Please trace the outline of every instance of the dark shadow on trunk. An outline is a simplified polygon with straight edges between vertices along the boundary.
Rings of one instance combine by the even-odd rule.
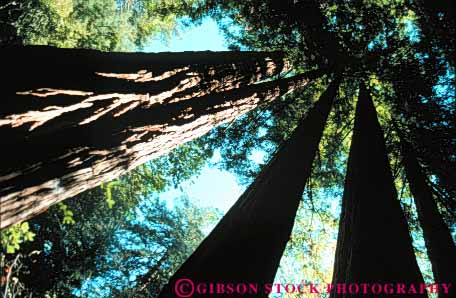
[[[432,265],[433,276],[436,283],[450,283],[453,285],[450,289],[450,294],[439,293],[439,297],[443,298],[456,297],[456,293],[455,289],[456,283],[456,248],[449,230],[447,226],[443,220],[429,186],[425,175],[410,144],[404,138],[400,133],[403,162],[410,189],[413,196],[417,211],[420,224],[423,230],[424,239],[429,259]]]
[[[319,144],[331,106],[339,85],[339,79],[335,79],[324,92],[315,106],[301,122],[292,135],[278,150],[274,157],[209,235],[173,276],[160,295],[161,298],[176,297],[174,290],[179,280],[183,278],[189,278],[196,284],[200,282],[215,283],[251,283],[258,285],[258,293],[252,292],[247,296],[267,297],[264,288],[265,284],[272,283],[282,255],[291,233],[297,209],[301,199],[304,186],[311,172],[311,166]],[[227,291],[224,295],[215,292],[210,294],[211,297],[227,297]],[[192,297],[200,297],[196,291]],[[237,293],[231,293],[230,297],[234,297]]]
[[[383,292],[376,294],[371,291],[365,294],[362,289],[352,288],[352,294],[348,292],[349,284],[395,284],[400,283],[408,286],[413,283],[419,291],[423,280],[415,256],[406,220],[397,197],[396,191],[386,151],[383,132],[379,124],[371,96],[362,83],[356,110],[354,129],[347,168],[340,221],[333,277],[333,285],[340,284],[345,284],[347,288],[347,293],[338,293],[335,285],[331,297],[379,297],[427,297],[427,294],[411,294],[403,293],[394,295]],[[396,286],[393,292],[397,293]]]

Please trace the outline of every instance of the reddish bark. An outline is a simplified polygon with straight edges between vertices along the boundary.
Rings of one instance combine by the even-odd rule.
[[[28,47],[24,48],[2,49],[0,55],[4,72],[10,74],[5,83],[5,96],[0,104],[0,130],[4,151],[1,156],[0,185],[0,205],[1,229],[42,212],[55,203],[117,177],[123,173],[184,143],[204,134],[217,125],[228,122],[256,107],[260,102],[267,102],[297,87],[306,85],[308,81],[322,73],[317,71],[287,79],[256,84],[252,83],[282,71],[286,67],[282,53],[226,52],[215,53],[211,52],[147,54],[104,53],[86,50],[57,49],[45,47]],[[11,59],[14,52],[21,59]]]
[[[274,157],[208,236],[173,276],[159,297],[176,297],[174,291],[175,283],[182,278],[192,279],[195,283],[201,282],[222,283],[252,283],[258,285],[259,293],[250,296],[268,297],[264,290],[264,286],[268,283],[272,283],[282,255],[291,233],[296,213],[306,181],[311,173],[311,166],[315,156],[331,106],[339,85],[339,80],[335,79],[331,84],[315,106],[301,122],[292,135],[279,149]],[[227,295],[218,295],[214,293],[210,297],[227,297]],[[196,292],[192,297],[199,297]]]
[[[410,145],[401,136],[402,154],[406,175],[417,210],[419,221],[422,228],[428,256],[431,263],[435,282],[438,283],[451,283],[450,292],[447,294],[440,292],[438,297],[452,297],[456,296],[456,291],[454,287],[456,284],[456,248],[449,230],[441,216],[429,185],[420,165]]]
[[[383,133],[378,121],[372,98],[362,83],[356,111],[354,128],[347,169],[342,205],[333,277],[333,284],[348,284],[352,283],[381,284],[393,283],[414,284],[418,289],[423,280],[414,253],[405,217],[398,200],[386,151]],[[344,297],[427,297],[427,294],[407,294],[393,295],[383,292],[379,294],[347,293]],[[340,293],[333,292],[331,297],[340,297]]]

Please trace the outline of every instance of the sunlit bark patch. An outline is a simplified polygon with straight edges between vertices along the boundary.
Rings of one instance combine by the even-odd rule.
[[[16,92],[17,95],[30,95],[40,97],[46,97],[58,95],[62,95],[81,96],[86,96],[91,95],[94,93],[92,92],[88,92],[76,90],[64,90],[48,88],[39,88],[35,90],[37,91],[32,90],[19,92]]]
[[[57,50],[49,47],[31,47],[23,50],[30,51],[25,57],[31,58],[25,62],[29,71],[22,82],[13,81],[8,84],[8,96],[1,103],[0,131],[5,137],[6,156],[20,153],[21,160],[2,159],[0,173],[0,203],[1,229],[40,213],[53,204],[117,177],[143,163],[166,153],[178,146],[202,135],[218,125],[232,121],[262,103],[266,103],[298,87],[304,86],[312,79],[321,75],[325,71],[313,72],[292,78],[257,83],[287,69],[283,53],[221,53],[125,54],[102,53],[86,50],[82,51],[61,49]],[[50,77],[39,76],[39,70],[45,68],[52,69]],[[5,70],[14,72],[19,66],[12,65]],[[68,55],[76,58],[68,60]]]
[[[157,76],[153,76],[153,72],[146,70],[140,70],[136,73],[110,73],[96,72],[97,75],[105,77],[121,79],[127,80],[140,83],[143,82],[158,81],[169,78],[175,75],[180,72],[190,69],[190,67],[186,67],[180,68],[173,70],[167,71]]]

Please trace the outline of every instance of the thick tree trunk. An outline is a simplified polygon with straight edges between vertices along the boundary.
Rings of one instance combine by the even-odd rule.
[[[370,95],[363,84],[361,84],[355,119],[354,131],[350,151],[347,169],[340,221],[333,278],[333,285],[340,283],[347,285],[347,293],[338,293],[335,285],[331,297],[396,297],[388,293],[383,292],[376,294],[369,292],[365,295],[362,288],[356,294],[356,288],[352,288],[352,293],[348,292],[348,287],[350,283],[382,284],[393,283],[414,284],[418,290],[423,280],[414,253],[406,221],[398,200],[387,156],[383,134],[377,118],[375,109]],[[413,294],[401,293],[398,297],[427,297],[427,294]]]
[[[1,50],[0,57],[4,73],[11,74],[6,79],[3,98],[0,104],[0,130],[2,146],[5,150],[1,156],[0,183],[0,203],[1,229],[42,212],[55,203],[117,177],[123,173],[184,143],[204,134],[217,125],[228,122],[256,107],[260,103],[270,101],[294,88],[306,85],[309,80],[322,74],[320,70],[286,79],[253,84],[259,80],[278,73],[286,67],[282,53],[226,52],[215,53],[211,52],[146,54],[104,53],[86,50],[57,49],[45,47],[27,47]]]
[[[296,129],[290,139],[281,146],[274,157],[209,235],[173,276],[159,297],[176,297],[175,288],[179,286],[178,281],[183,278],[192,279],[196,287],[199,282],[212,283],[250,283],[258,285],[258,293],[250,293],[249,297],[254,296],[267,297],[264,288],[266,284],[272,283],[282,255],[291,233],[296,213],[306,181],[311,173],[311,167],[331,106],[339,85],[339,80],[335,79],[329,86],[316,105]],[[210,293],[211,297],[227,296],[227,292],[223,295],[219,292]],[[196,290],[193,297],[198,297],[200,293]]]
[[[456,293],[455,289],[456,283],[456,248],[449,230],[442,218],[440,214],[425,175],[410,145],[401,137],[402,156],[408,182],[416,205],[418,216],[423,232],[428,255],[431,262],[435,283],[450,283],[453,285],[449,294],[440,293],[438,297],[455,297]]]

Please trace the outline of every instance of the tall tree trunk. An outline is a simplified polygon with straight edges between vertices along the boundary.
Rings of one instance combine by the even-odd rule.
[[[217,125],[228,122],[256,107],[260,103],[270,101],[281,95],[306,84],[312,79],[321,75],[324,71],[315,71],[290,78],[253,84],[259,80],[279,73],[287,67],[282,53],[246,52],[194,52],[149,54],[103,53],[91,50],[59,49],[44,47],[26,47],[0,50],[0,57],[4,72],[10,74],[5,83],[5,95],[0,104],[0,132],[4,151],[0,158],[0,204],[1,228],[29,218],[47,209],[50,205],[115,178],[135,167],[207,132]]]
[[[435,283],[450,283],[453,285],[450,289],[450,293],[446,295],[440,292],[439,297],[455,297],[456,293],[455,289],[456,283],[456,248],[449,230],[442,218],[440,214],[425,175],[410,145],[401,137],[401,142],[403,161],[407,178],[416,207],[420,224],[423,230],[425,244],[429,258],[431,262]]]
[[[252,283],[258,285],[258,296],[267,297],[264,291],[265,284],[272,283],[282,255],[291,233],[296,213],[306,181],[311,173],[311,167],[331,106],[339,85],[339,79],[335,79],[330,85],[318,102],[296,129],[291,137],[279,149],[277,153],[256,179],[226,214],[210,234],[174,275],[159,297],[176,297],[174,290],[177,282],[183,278],[188,278],[193,280],[195,284],[199,282],[225,283]],[[211,293],[210,297],[218,297],[217,293]],[[192,297],[197,297],[199,293],[195,292]]]
[[[423,280],[414,253],[407,223],[398,200],[388,159],[382,130],[379,124],[374,106],[370,95],[362,83],[356,110],[354,129],[347,168],[340,221],[333,277],[333,285],[340,283],[348,285],[352,283],[382,284],[395,283],[414,284],[418,289]],[[352,293],[338,293],[335,285],[331,297],[338,297],[342,295],[346,297],[389,297],[393,295],[384,292],[377,294],[370,292],[364,295],[361,288],[356,294],[356,288],[352,288]],[[426,294],[404,294],[399,297],[427,297]]]

